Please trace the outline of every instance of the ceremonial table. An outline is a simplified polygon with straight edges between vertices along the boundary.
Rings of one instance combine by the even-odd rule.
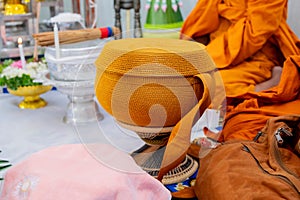
[[[104,119],[100,121],[91,122],[83,124],[69,124],[63,123],[62,119],[65,114],[68,101],[67,96],[55,90],[53,90],[40,96],[49,103],[46,107],[33,110],[27,109],[21,109],[17,106],[22,98],[5,93],[0,95],[0,111],[1,115],[0,126],[0,150],[2,151],[0,154],[0,158],[7,159],[13,164],[18,162],[35,152],[51,146],[76,143],[81,143],[85,144],[90,143],[109,143],[121,150],[127,152],[131,152],[144,144],[135,134],[126,130],[122,130],[106,112],[99,106],[100,111],[104,115]]]
[[[67,96],[56,90],[52,90],[40,96],[48,103],[46,107],[33,110],[29,109],[19,109],[18,104],[23,98],[6,93],[0,94],[0,112],[1,116],[0,123],[0,152],[0,159],[8,160],[13,166],[21,163],[35,153],[56,146],[61,146],[69,144],[82,144],[87,146],[90,144],[108,144],[117,149],[129,154],[134,151],[142,147],[145,143],[135,133],[120,127],[118,125],[111,116],[106,113],[96,100],[98,106],[100,111],[104,117],[101,121],[96,121],[82,124],[64,123],[63,120],[69,100]],[[202,133],[199,130],[200,124],[207,124],[207,118],[202,118],[194,128],[191,137],[191,141]],[[0,173],[0,177],[3,177],[6,171],[6,169]],[[3,180],[0,184],[0,195],[3,185]],[[62,157],[65,152],[61,152]],[[45,157],[44,163],[48,159]],[[121,158],[115,158],[120,160]]]

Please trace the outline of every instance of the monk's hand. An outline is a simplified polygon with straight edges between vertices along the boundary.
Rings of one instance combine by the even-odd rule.
[[[208,44],[210,40],[210,39],[209,35],[205,35],[203,36],[195,37],[194,39],[195,41],[200,43],[204,45],[208,45]]]
[[[215,148],[221,144],[222,143],[218,142],[219,136],[220,138],[221,131],[220,131],[216,133],[210,130],[206,127],[204,127],[203,130],[205,136],[202,136],[194,139],[189,150],[190,153],[189,154],[195,157],[202,158],[207,154],[210,150]]]
[[[279,84],[281,76],[282,71],[282,67],[280,66],[274,66],[272,70],[272,75],[270,79],[264,82],[260,83],[255,86],[255,91],[258,92],[269,89]]]
[[[182,34],[180,35],[180,39],[184,40],[195,41],[204,45],[207,45],[209,43],[210,39],[209,34],[202,36],[193,37],[193,38],[189,36]]]

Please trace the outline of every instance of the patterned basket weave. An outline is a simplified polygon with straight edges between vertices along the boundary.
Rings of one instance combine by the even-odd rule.
[[[215,66],[212,60],[205,50],[205,46],[195,42],[176,39],[152,38],[131,38],[129,39],[116,40],[107,42],[95,63],[97,70],[95,86],[96,97],[104,109],[114,117],[118,121],[124,124],[145,128],[149,127],[153,128],[172,127],[189,111],[195,106],[202,95],[204,85],[194,78],[194,75],[215,70]]]
[[[167,185],[171,184],[180,183],[184,181],[188,178],[192,176],[197,170],[198,168],[198,163],[191,156],[187,155],[181,164],[179,165],[175,168],[171,170],[163,177],[162,182],[163,184]],[[137,156],[133,153],[132,155],[139,166],[149,174],[154,177],[155,177],[156,179],[160,169],[161,161],[164,151],[160,150],[158,150],[151,153],[145,154],[146,153]]]

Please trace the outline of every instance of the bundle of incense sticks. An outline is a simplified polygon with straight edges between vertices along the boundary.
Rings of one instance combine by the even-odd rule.
[[[83,29],[77,30],[73,30],[59,31],[58,36],[59,34],[59,43],[62,44],[66,44],[80,42],[84,41],[97,39],[102,38],[107,38],[116,35],[120,33],[119,29],[115,27],[101,27],[103,28]],[[33,34],[33,37],[38,45],[43,46],[49,46],[54,45],[54,32],[43,32],[41,33]]]

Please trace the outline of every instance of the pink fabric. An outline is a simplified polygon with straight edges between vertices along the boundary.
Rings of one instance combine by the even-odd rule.
[[[141,170],[134,162],[132,158],[125,153],[121,152],[110,146],[105,144],[97,145],[97,149],[107,153],[107,157],[112,157],[109,155],[119,155],[113,160],[121,160],[124,165],[130,166],[131,172],[116,169],[116,167],[109,167],[109,164],[101,162],[95,155],[89,153],[85,146],[78,144],[70,144],[46,149],[32,155],[25,160],[12,167],[6,172],[2,192],[0,198],[2,200],[21,200],[25,199],[36,200],[71,200],[115,200],[130,200],[162,200],[171,199],[171,193],[157,180]]]

